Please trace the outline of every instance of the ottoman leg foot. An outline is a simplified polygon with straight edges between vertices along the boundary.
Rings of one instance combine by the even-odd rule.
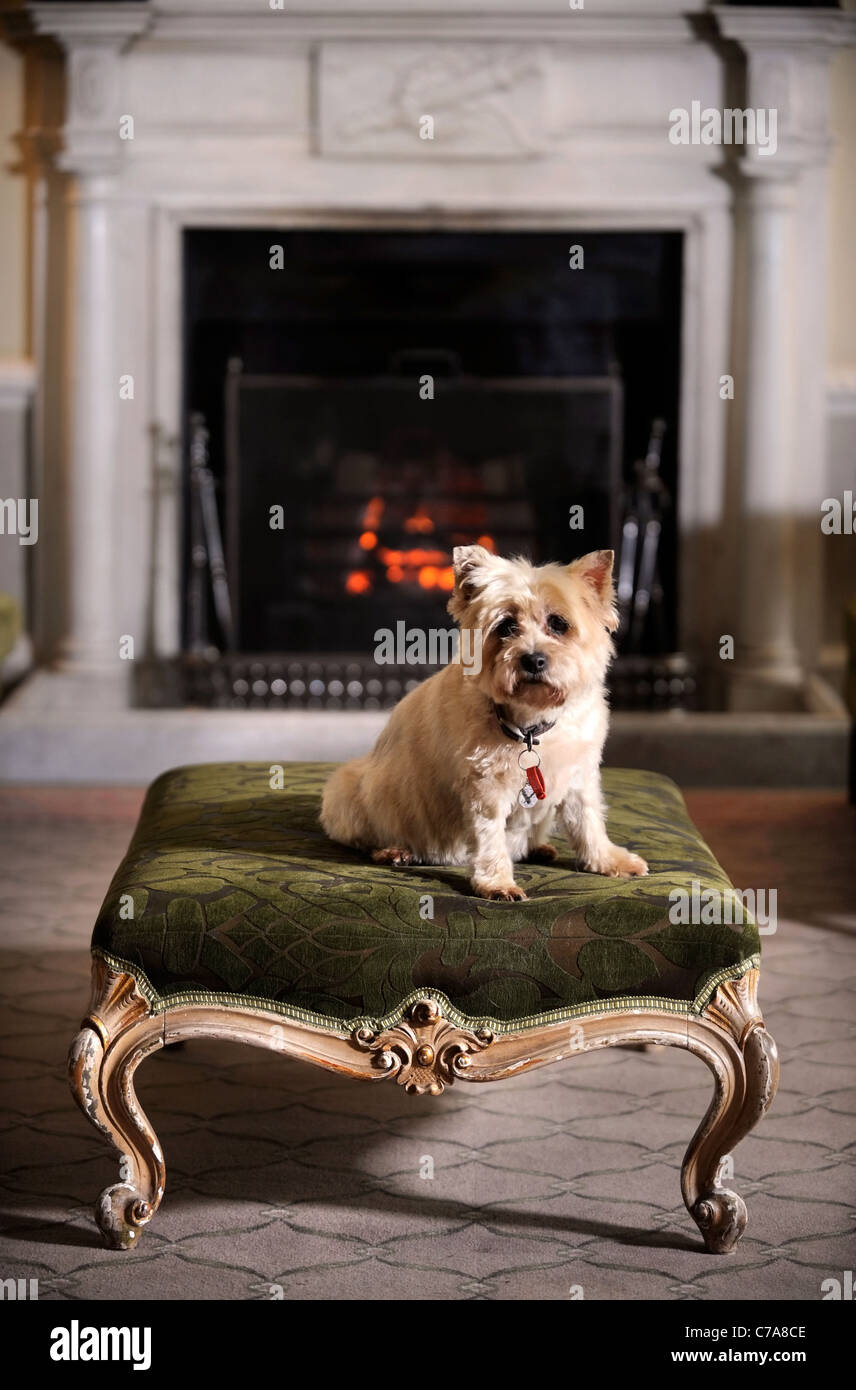
[[[95,1219],[107,1246],[113,1249],[131,1249],[137,1244],[143,1228],[154,1213],[149,1202],[129,1184],[120,1183],[107,1188],[101,1195],[95,1207]]]
[[[720,1189],[706,1194],[697,1201],[692,1209],[691,1214],[703,1236],[708,1251],[719,1254],[729,1253],[735,1248],[747,1224],[748,1215],[744,1201],[736,1192],[726,1189]]]
[[[68,1074],[71,1091],[81,1111],[119,1154],[119,1182],[104,1190],[95,1207],[95,1220],[109,1248],[132,1249],[138,1244],[143,1230],[161,1203],[165,1185],[165,1164],[160,1144],[134,1092],[134,1073],[141,1060],[163,1045],[163,1024],[133,992],[130,977],[107,971],[96,961],[93,1007],[70,1048]]]
[[[686,1153],[682,1170],[682,1189],[686,1205],[702,1234],[707,1250],[722,1255],[735,1249],[748,1222],[745,1201],[722,1183],[735,1172],[731,1152],[760,1120],[772,1102],[777,1090],[779,1067],[775,1042],[764,1026],[757,1004],[757,972],[751,970],[742,978],[719,987],[711,1003],[689,1033],[688,1046],[708,1064],[715,1080],[714,1098]]]

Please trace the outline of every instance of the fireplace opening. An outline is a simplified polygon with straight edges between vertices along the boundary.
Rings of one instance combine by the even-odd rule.
[[[371,652],[379,629],[393,629],[399,620],[423,628],[451,622],[443,613],[453,585],[453,547],[477,542],[495,554],[526,554],[540,559],[567,553],[570,507],[579,507],[588,532],[616,544],[616,496],[620,476],[621,390],[619,377],[507,378],[441,375],[447,359],[426,351],[393,361],[387,374],[350,379],[246,374],[234,358],[226,390],[225,551],[234,621],[234,643],[239,649],[263,652]],[[563,462],[573,453],[579,460],[571,478]]]
[[[592,549],[612,546],[627,568],[627,519],[646,507],[645,454],[656,475],[656,566],[644,560],[645,516],[640,514],[629,577],[637,587],[647,562],[642,608],[626,609],[612,691],[617,704],[653,703],[659,670],[666,704],[688,702],[693,683],[684,666],[675,680],[677,451],[682,237],[677,233],[191,229],[184,238],[184,397],[187,417],[182,676],[177,699],[221,705],[291,704],[333,708],[388,705],[429,669],[378,670],[372,661],[378,630],[447,628],[453,546],[477,542],[498,553],[568,561]]]

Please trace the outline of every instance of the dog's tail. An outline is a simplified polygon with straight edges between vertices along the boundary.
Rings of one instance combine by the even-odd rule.
[[[365,759],[361,758],[344,764],[337,768],[328,780],[324,788],[320,818],[322,827],[328,836],[337,842],[361,848],[373,848],[371,826],[363,804],[361,784]]]

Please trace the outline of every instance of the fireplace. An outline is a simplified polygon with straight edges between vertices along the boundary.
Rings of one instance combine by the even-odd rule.
[[[664,661],[675,645],[676,525],[682,238],[676,233],[517,232],[189,229],[184,238],[185,396],[188,458],[203,444],[222,538],[219,603],[198,567],[206,547],[190,468],[185,474],[184,649],[177,699],[218,705],[305,704],[328,708],[387,705],[433,666],[381,672],[372,669],[378,631],[449,628],[445,607],[452,584],[452,547],[476,541],[496,553],[565,560],[607,545],[619,552],[634,470],[656,417],[668,424],[658,474],[673,505],[664,515],[657,554],[662,603],[636,644],[649,665]],[[620,701],[639,702],[625,663],[617,668]]]
[[[396,698],[384,683],[415,676],[378,671],[362,632],[282,612],[284,582],[253,596],[246,561],[256,548],[262,578],[286,546],[262,565],[261,547],[286,538],[240,526],[239,559],[232,557],[225,411],[233,362],[243,429],[249,396],[275,398],[252,380],[276,376],[281,401],[309,400],[313,378],[340,407],[336,429],[352,428],[345,396],[383,378],[383,398],[444,426],[442,446],[460,453],[463,424],[440,413],[511,383],[529,410],[554,411],[547,382],[607,381],[620,395],[620,429],[601,439],[603,461],[617,448],[620,484],[633,483],[656,417],[666,422],[659,476],[669,495],[658,551],[658,625],[614,670],[615,704],[670,698],[677,652],[697,665],[703,711],[803,709],[821,630],[819,503],[830,494],[825,473],[824,295],[818,293],[819,249],[826,245],[829,60],[853,35],[853,16],[822,9],[605,0],[577,11],[548,0],[513,1],[333,0],[279,12],[255,0],[151,0],[135,5],[28,4],[15,11],[28,57],[27,128],[21,135],[37,247],[31,289],[39,387],[34,413],[34,478],[58,505],[43,508],[33,564],[35,672],[14,699],[51,776],[77,756],[61,729],[48,747],[44,711],[82,710],[98,732],[106,710],[136,729],[158,729],[157,757],[185,758],[191,730],[201,757],[246,751],[271,723],[281,755],[329,757],[366,749],[382,723],[382,711],[344,717],[331,701]],[[236,624],[231,655],[194,554],[188,460],[192,412],[205,416],[196,457],[210,467]],[[756,147],[673,143],[671,113],[692,108],[777,110],[777,155],[761,158]],[[571,555],[605,540],[592,496],[582,533],[566,525],[582,479],[563,479],[535,519],[532,551]],[[199,716],[137,712],[147,669],[156,678],[149,703],[219,703]],[[232,702],[311,702],[284,720],[236,716]],[[366,508],[379,493],[362,487],[342,525],[349,544],[369,530]],[[408,589],[422,621],[443,612],[443,584],[418,585]],[[265,499],[297,526],[296,489]],[[207,629],[197,643],[188,611],[191,589]],[[384,591],[371,564],[369,589],[366,618]],[[378,533],[378,552],[421,548]],[[419,400],[416,383],[433,374],[434,401]],[[259,467],[240,451],[241,488]],[[370,445],[340,444],[359,453],[387,447],[378,432]],[[584,248],[585,270],[570,269],[572,244]],[[139,743],[148,778],[155,739]],[[121,138],[126,115],[136,115],[134,139]],[[282,270],[272,270],[270,246],[282,246]],[[502,417],[491,408],[479,413],[498,431]],[[621,522],[628,499],[610,498]]]

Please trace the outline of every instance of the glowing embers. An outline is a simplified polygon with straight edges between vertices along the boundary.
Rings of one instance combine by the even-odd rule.
[[[484,523],[483,509],[470,503],[459,504],[437,503],[433,516],[423,501],[409,508],[388,508],[384,499],[374,496],[366,504],[356,545],[370,563],[348,571],[344,584],[346,592],[353,595],[370,594],[379,584],[409,585],[424,590],[452,591],[454,580],[451,561],[453,545],[476,542],[495,554],[495,542],[489,534],[475,534]],[[411,537],[434,537],[438,537],[436,546],[401,544]]]
[[[421,504],[416,507],[415,512],[404,521],[404,530],[409,533],[424,534],[431,534],[435,529],[435,523]]]
[[[370,592],[372,585],[371,576],[367,570],[359,570],[350,572],[347,577],[345,586],[348,593],[355,594],[360,594]]]

